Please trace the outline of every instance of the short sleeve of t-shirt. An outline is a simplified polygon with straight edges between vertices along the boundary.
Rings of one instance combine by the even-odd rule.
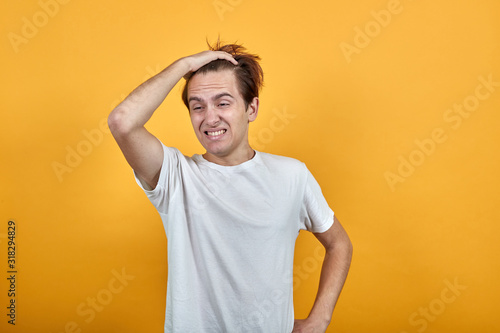
[[[172,195],[178,188],[180,180],[179,169],[179,164],[184,155],[177,149],[166,146],[162,144],[164,155],[163,163],[161,168],[160,175],[157,185],[152,191],[145,188],[138,176],[134,170],[134,175],[137,183],[144,191],[149,199],[159,212],[165,214],[168,210],[169,200]]]
[[[305,229],[314,233],[321,233],[326,231],[334,224],[334,212],[332,211],[323,195],[319,185],[309,170],[306,168],[307,177],[304,192],[304,197],[301,209],[301,220],[302,221],[301,229]]]

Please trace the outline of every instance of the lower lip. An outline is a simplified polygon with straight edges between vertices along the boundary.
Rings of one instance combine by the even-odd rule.
[[[218,140],[224,136],[227,132],[227,130],[221,134],[215,136],[209,135],[204,133],[206,137],[210,140]]]

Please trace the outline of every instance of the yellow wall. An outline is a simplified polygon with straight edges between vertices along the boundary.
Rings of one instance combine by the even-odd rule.
[[[261,55],[265,78],[259,118],[251,127],[252,142],[257,149],[298,158],[306,163],[321,184],[324,194],[351,237],[355,248],[351,271],[328,332],[454,332],[499,332],[498,313],[499,241],[499,199],[500,51],[500,3],[496,0],[466,1],[458,0],[274,1],[250,0],[131,1],[31,0],[1,3],[1,88],[0,295],[1,332],[162,332],[166,268],[166,241],[158,214],[135,183],[132,173],[107,129],[105,119],[113,107],[137,85],[178,58],[205,49],[205,38],[241,42],[251,51]],[[187,155],[202,151],[191,129],[187,112],[181,102],[179,84],[147,127],[167,144],[180,148]],[[296,255],[295,298],[297,317],[306,317],[314,298],[321,256],[315,237],[305,233],[299,236]],[[9,277],[7,264],[8,220],[16,222],[16,326],[7,324]]]

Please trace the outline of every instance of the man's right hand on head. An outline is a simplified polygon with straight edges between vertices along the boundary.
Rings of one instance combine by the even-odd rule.
[[[188,64],[189,68],[189,72],[184,75],[184,77],[187,81],[192,74],[192,73],[196,71],[203,66],[215,60],[219,59],[223,59],[229,61],[235,65],[239,64],[238,63],[231,54],[223,51],[202,51],[202,52],[189,56],[182,58]]]

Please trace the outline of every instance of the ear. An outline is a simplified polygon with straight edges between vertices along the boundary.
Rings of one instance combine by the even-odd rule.
[[[248,118],[249,122],[252,122],[257,118],[259,106],[259,99],[258,97],[254,97],[251,103],[248,105],[247,110]]]

